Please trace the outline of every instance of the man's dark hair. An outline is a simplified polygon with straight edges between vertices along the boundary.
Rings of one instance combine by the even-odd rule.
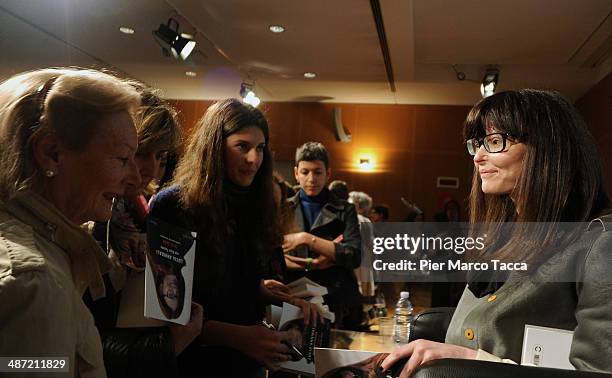
[[[348,186],[346,182],[341,180],[334,180],[329,184],[328,189],[337,197],[344,200],[348,200],[349,195]]]
[[[389,218],[389,210],[388,206],[384,205],[379,205],[372,207],[371,211],[377,213],[381,215],[383,219],[383,221],[387,221]]]
[[[323,162],[326,169],[329,168],[329,158],[327,150],[323,144],[318,142],[307,142],[301,146],[296,150],[295,163],[296,168],[300,161],[314,161],[319,160]]]

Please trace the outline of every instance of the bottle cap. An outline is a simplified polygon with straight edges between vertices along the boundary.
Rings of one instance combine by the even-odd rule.
[[[409,298],[409,292],[407,291],[402,291],[400,294],[400,298],[405,299]]]

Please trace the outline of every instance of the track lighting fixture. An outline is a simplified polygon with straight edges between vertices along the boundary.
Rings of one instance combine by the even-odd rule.
[[[248,84],[243,82],[242,84],[241,82],[240,92],[239,92],[241,97],[242,97],[244,103],[246,103],[254,107],[256,107],[260,104],[261,100],[256,96],[254,91],[253,84]]]
[[[169,18],[167,24],[160,24],[159,28],[152,32],[166,53],[169,51],[175,59],[181,58],[182,60],[186,60],[193,50],[196,44],[195,40],[185,37],[188,35],[179,33],[179,23],[173,18]]]
[[[481,86],[480,90],[483,97],[484,98],[494,94],[499,80],[499,69],[492,67],[488,67],[485,72]]]

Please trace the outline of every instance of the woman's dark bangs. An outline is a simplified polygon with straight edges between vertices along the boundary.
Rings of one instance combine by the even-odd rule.
[[[484,137],[485,133],[485,128],[487,115],[484,113],[482,101],[481,103],[477,105],[471,110],[466,119],[463,132],[464,140],[467,140],[473,138],[480,138]]]

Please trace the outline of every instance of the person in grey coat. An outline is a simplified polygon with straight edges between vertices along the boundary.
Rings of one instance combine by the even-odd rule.
[[[527,271],[514,270],[470,272],[470,279],[451,321],[444,344],[423,340],[417,340],[396,349],[383,364],[383,368],[388,368],[399,359],[409,357],[401,376],[406,377],[419,365],[430,360],[442,358],[478,359],[501,362],[520,362],[525,324],[573,331],[569,361],[578,370],[612,372],[612,242],[610,202],[605,190],[595,143],[584,122],[569,102],[555,92],[532,90],[519,90],[499,93],[481,100],[468,114],[463,131],[469,153],[473,156],[474,172],[470,197],[470,222],[484,224],[489,231],[499,230],[513,222],[514,227],[501,238],[497,238],[479,257],[511,263],[516,267],[528,267]],[[558,227],[574,221],[572,229],[559,231]]]

